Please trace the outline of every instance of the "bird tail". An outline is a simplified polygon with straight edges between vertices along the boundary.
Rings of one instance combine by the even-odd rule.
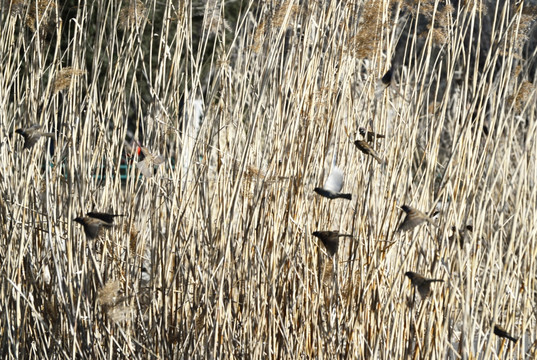
[[[55,135],[54,133],[43,133],[40,135],[47,137],[53,138]]]
[[[352,194],[349,193],[345,194],[341,193],[343,194],[339,194],[338,196],[339,198],[343,198],[348,200],[352,200]]]
[[[375,154],[372,154],[372,155],[378,162],[378,163],[382,165],[384,162],[384,160],[379,156]]]
[[[431,279],[431,282],[444,282],[444,280],[442,279]]]
[[[507,338],[515,343],[518,341],[518,338],[513,337],[511,336],[507,336]]]

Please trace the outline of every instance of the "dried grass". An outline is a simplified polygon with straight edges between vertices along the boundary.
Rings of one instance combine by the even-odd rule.
[[[418,51],[419,36],[408,37],[409,57],[393,59],[402,21],[395,3],[381,0],[351,3],[311,2],[306,10],[291,0],[275,7],[267,2],[248,2],[232,33],[209,38],[210,31],[222,32],[227,3],[179,5],[169,2],[83,4],[48,48],[36,47],[35,33],[15,31],[26,24],[26,17],[0,13],[3,35],[0,44],[4,67],[0,82],[0,317],[0,351],[6,358],[339,358],[525,358],[533,356],[537,322],[534,307],[537,292],[536,115],[533,81],[520,59],[522,43],[505,39],[485,52],[481,67],[469,60],[468,41],[481,53],[482,32],[469,32],[467,24],[480,22],[482,14],[468,2],[458,14],[437,2],[406,2],[430,17],[431,29],[449,33],[449,41],[430,40]],[[90,241],[71,219],[87,212],[112,210],[125,215],[98,240]],[[345,190],[353,193],[353,201],[330,200],[314,195],[313,188],[325,180],[335,159],[345,172]],[[126,137],[136,139],[166,160],[150,178],[141,176],[136,157],[126,157]],[[14,129],[37,120],[55,134],[53,154],[49,137],[28,151],[18,151]],[[423,223],[407,233],[395,232],[403,218],[401,206],[408,203],[428,214],[439,209],[435,226]],[[360,127],[386,136],[370,144],[387,163],[381,165],[362,155],[353,144]],[[403,273],[413,271],[443,280],[426,299],[420,299]],[[343,241],[332,259],[312,233],[331,229],[354,236]],[[522,18],[525,12],[497,12],[494,31],[505,35],[517,24],[531,24]],[[396,83],[375,97],[375,84],[393,61]],[[491,332],[496,322],[521,339],[515,344],[500,339]],[[207,8],[222,18],[214,26],[192,17]],[[58,64],[72,66],[55,75]],[[415,28],[414,17],[408,16],[409,28]],[[129,164],[122,181],[121,164]],[[136,30],[124,37],[121,29]],[[460,232],[470,223],[473,230]]]

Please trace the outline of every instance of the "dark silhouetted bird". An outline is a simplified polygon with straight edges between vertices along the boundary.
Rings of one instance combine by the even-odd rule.
[[[407,231],[411,230],[415,227],[425,222],[428,222],[436,226],[431,218],[422,212],[407,205],[403,205],[402,210],[407,214],[404,220],[398,227],[397,231]]]
[[[136,165],[143,175],[149,178],[153,175],[154,166],[157,166],[165,162],[165,158],[161,155],[154,156],[148,149],[144,147],[140,147],[143,156],[143,160],[138,162]]]
[[[382,165],[383,161],[377,153],[372,147],[369,143],[364,140],[355,140],[354,144],[359,150],[368,155],[370,155],[374,158]]]
[[[43,136],[53,138],[55,133],[50,133],[42,132],[40,124],[35,124],[27,128],[20,128],[15,130],[16,133],[22,135],[24,138],[24,149],[29,149]]]
[[[90,239],[94,239],[98,237],[102,227],[110,228],[114,225],[113,222],[114,218],[118,216],[124,216],[122,215],[112,214],[96,212],[89,212],[83,217],[78,217],[73,220],[83,226],[86,236]]]
[[[516,338],[509,334],[505,329],[498,325],[494,325],[494,334],[502,338],[505,338],[510,340],[516,343],[518,340],[518,338]]]
[[[417,287],[419,293],[422,298],[426,298],[431,292],[431,288],[430,290],[431,283],[436,282],[442,282],[445,280],[437,279],[432,279],[426,278],[419,274],[414,272],[409,271],[404,274],[410,279],[413,286]]]
[[[381,139],[385,138],[385,135],[380,134],[372,132],[373,131],[367,131],[364,127],[360,127],[359,130],[360,135],[362,135],[365,139],[367,142],[371,143],[375,140],[377,139]]]
[[[391,69],[390,69],[382,76],[381,80],[382,84],[383,84],[387,87],[390,85],[393,77],[393,73]]]
[[[353,195],[349,194],[340,193],[343,186],[343,172],[338,168],[334,166],[330,174],[323,187],[323,188],[316,187],[314,190],[315,192],[324,197],[331,199],[342,198],[351,200]]]
[[[339,243],[339,237],[352,237],[352,235],[345,234],[341,234],[337,231],[316,231],[311,234],[320,239],[324,245],[329,254],[332,256],[337,252]]]

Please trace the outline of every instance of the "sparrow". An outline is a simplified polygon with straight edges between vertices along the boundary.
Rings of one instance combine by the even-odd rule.
[[[495,326],[494,324],[494,331],[493,329],[494,334],[502,338],[505,338],[510,340],[516,343],[518,340],[518,338],[516,338],[511,335],[502,327],[496,324]]]
[[[454,226],[451,227],[452,233],[452,234],[448,239],[450,243],[454,243],[452,242],[457,241],[462,248],[468,232],[473,232],[473,227],[472,225],[468,225],[463,229],[458,229]]]
[[[82,225],[83,225],[84,231],[88,239],[93,239],[97,238],[99,234],[102,227],[109,228],[113,227],[113,223],[114,217],[121,216],[124,215],[111,214],[96,212],[89,212],[83,217],[78,217],[73,220],[74,221]]]
[[[311,234],[320,239],[324,245],[328,253],[332,256],[337,252],[339,243],[339,237],[352,237],[352,235],[346,234],[341,234],[337,231],[316,231]]]
[[[40,138],[40,137],[44,136],[52,138],[54,137],[54,133],[48,133],[40,131],[42,125],[35,124],[27,128],[20,128],[15,130],[16,133],[22,135],[24,138],[24,149],[30,149]]]
[[[343,172],[339,168],[334,166],[325,183],[323,188],[317,187],[313,190],[318,194],[322,196],[330,199],[343,198],[349,200],[353,199],[351,194],[340,193],[343,186]]]
[[[417,288],[420,295],[423,299],[430,295],[431,291],[430,287],[431,283],[436,282],[442,282],[445,280],[437,279],[432,279],[426,278],[421,275],[417,273],[408,271],[404,275],[411,280],[411,284]]]
[[[415,227],[425,222],[428,222],[435,225],[431,218],[420,211],[407,205],[403,205],[402,210],[407,214],[404,220],[398,227],[397,231],[407,231],[411,230]]]
[[[354,143],[357,148],[364,153],[368,155],[370,155],[374,158],[382,165],[383,161],[377,153],[371,146],[369,143],[364,140],[356,140]]]
[[[359,130],[360,135],[362,135],[366,140],[366,141],[371,143],[372,142],[376,139],[381,139],[385,138],[385,135],[380,134],[372,132],[373,131],[365,131],[367,130],[363,127],[360,127]]]
[[[140,147],[143,156],[143,160],[138,162],[136,165],[143,175],[149,178],[151,178],[153,174],[153,170],[154,166],[157,166],[165,162],[165,158],[161,155],[154,156],[148,149],[144,147]]]

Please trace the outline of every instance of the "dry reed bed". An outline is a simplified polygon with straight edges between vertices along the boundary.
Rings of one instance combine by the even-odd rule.
[[[36,30],[33,10],[3,13],[1,47],[5,66],[0,82],[0,155],[1,353],[21,357],[240,358],[348,357],[355,358],[530,358],[534,356],[536,283],[535,96],[521,53],[529,22],[522,8],[499,11],[493,16],[500,41],[474,64],[463,39],[471,39],[480,55],[481,33],[470,33],[485,11],[471,4],[449,13],[439,3],[390,3],[386,1],[298,5],[290,1],[277,5],[245,6],[236,25],[223,21],[224,4],[137,3],[110,2],[81,6],[71,22]],[[141,178],[133,165],[125,183],[111,173],[118,171],[129,117],[142,121],[145,145],[168,158],[152,179]],[[92,209],[127,214],[97,241],[88,241],[73,218]],[[47,155],[45,139],[26,152],[13,129],[36,122],[57,130],[55,155]],[[438,228],[424,225],[408,234],[395,233],[404,203],[426,211],[441,209]],[[344,190],[353,193],[353,201],[323,199],[312,193],[327,177],[335,154],[337,164],[346,172]],[[404,23],[412,27],[406,58],[391,88],[377,92],[378,80],[389,67]],[[351,142],[358,136],[358,126],[370,126],[388,137],[375,145],[388,164],[380,165],[358,151]],[[444,279],[446,283],[433,285],[433,296],[421,302],[403,274],[409,270]],[[334,229],[351,234],[333,261],[311,232]],[[204,116],[196,135],[195,125],[181,121],[180,100],[184,93],[186,117],[194,113],[193,100],[203,98]],[[492,335],[492,322],[500,323],[521,338],[515,346]],[[449,239],[452,225],[461,228],[470,223],[474,229],[461,246]],[[429,18],[433,27],[421,34],[413,21],[418,12]],[[200,33],[192,19],[196,11],[206,14]],[[54,38],[70,39],[65,49]],[[41,98],[46,105],[38,117]]]

